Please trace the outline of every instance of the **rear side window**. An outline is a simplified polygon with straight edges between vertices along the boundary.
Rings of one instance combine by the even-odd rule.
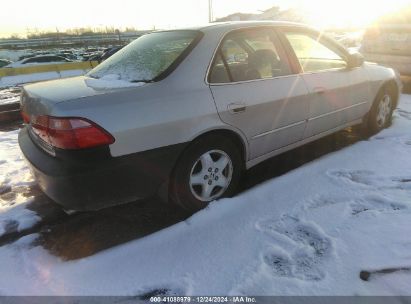
[[[346,67],[346,61],[338,53],[310,35],[303,33],[284,33],[294,51],[296,56],[305,72],[314,72]]]
[[[213,68],[210,75],[210,80],[209,78],[210,83],[226,83],[230,82],[230,77],[224,61],[223,60],[221,54],[217,54]]]
[[[278,43],[270,29],[253,29],[247,30],[237,31],[227,35],[219,47],[210,72],[209,83],[222,83],[243,81],[261,79],[267,79],[291,74],[287,60],[280,55]]]

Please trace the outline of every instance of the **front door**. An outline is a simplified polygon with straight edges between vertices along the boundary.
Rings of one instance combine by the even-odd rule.
[[[310,96],[309,118],[307,124],[307,128],[304,135],[305,138],[335,129],[362,117],[369,106],[367,104],[370,100],[368,82],[366,72],[361,68],[348,68],[346,62],[348,53],[339,46],[329,39],[322,37],[317,33],[298,29],[296,30],[282,30],[283,35],[291,48],[302,69],[302,77],[307,85]]]

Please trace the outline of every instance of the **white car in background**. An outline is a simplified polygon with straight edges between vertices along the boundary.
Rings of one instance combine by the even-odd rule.
[[[0,68],[2,68],[6,66],[11,64],[12,62],[6,59],[0,59]]]
[[[381,65],[395,69],[401,75],[401,79],[405,82],[411,82],[411,24],[382,24],[380,25],[376,25],[367,29],[364,35],[360,51],[364,56],[367,61],[375,62]]]
[[[12,68],[25,67],[35,65],[59,64],[65,63],[72,62],[72,60],[56,55],[38,55],[40,56],[36,56],[28,58],[15,62],[12,63],[4,67],[8,68]]]

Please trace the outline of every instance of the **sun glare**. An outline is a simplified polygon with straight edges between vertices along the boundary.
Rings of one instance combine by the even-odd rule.
[[[397,11],[403,6],[406,1],[394,0],[389,2],[387,1],[345,1],[338,4],[330,1],[310,8],[306,8],[310,23],[321,28],[337,27],[341,28],[346,27],[352,27],[361,28],[370,24],[380,16]]]
[[[63,9],[55,4],[55,0],[17,0],[5,2],[0,13],[0,36],[7,36],[12,34],[25,35],[31,30],[64,30],[68,28],[91,27],[113,27],[117,28],[134,27],[140,29],[165,28],[171,28],[208,23],[208,6],[209,0],[153,0],[149,1],[121,0],[110,6],[103,5],[100,0],[71,0],[69,5],[65,5]],[[411,0],[342,0],[256,0],[252,1],[246,0],[212,0],[214,17],[223,17],[236,12],[251,13],[257,13],[277,5],[282,9],[292,8],[306,13],[305,17],[310,24],[321,28],[338,27],[363,27],[382,15],[399,10],[404,5],[411,5]],[[16,7],[25,9],[20,11],[20,18],[16,18],[10,11],[14,11]]]

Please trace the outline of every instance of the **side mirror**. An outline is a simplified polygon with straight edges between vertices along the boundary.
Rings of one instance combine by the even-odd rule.
[[[350,68],[354,68],[362,66],[365,60],[363,55],[358,52],[357,52],[350,54],[347,61],[347,67]]]

